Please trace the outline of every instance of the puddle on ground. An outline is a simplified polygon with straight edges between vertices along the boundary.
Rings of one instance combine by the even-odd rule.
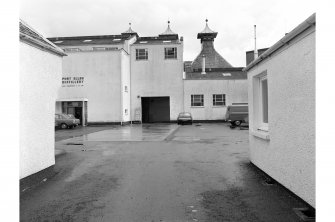
[[[87,141],[103,141],[107,142],[112,141],[162,141],[171,133],[176,129],[177,129],[178,125],[174,124],[138,124],[134,125],[121,126],[111,129],[110,129],[92,133],[77,138],[84,142]]]

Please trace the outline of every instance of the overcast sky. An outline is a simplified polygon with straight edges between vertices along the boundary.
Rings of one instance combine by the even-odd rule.
[[[168,18],[171,22],[171,30],[184,37],[184,61],[193,61],[200,51],[200,42],[197,38],[197,33],[203,30],[205,26],[205,19],[208,18],[209,27],[218,33],[214,43],[217,51],[230,63],[236,67],[245,66],[245,51],[253,50],[254,46],[253,35],[253,25],[257,24],[257,48],[269,47],[315,12],[315,1],[279,0],[247,0],[243,1],[231,0],[200,0],[194,1],[180,0],[84,0],[20,0],[20,17],[40,33],[46,37],[93,35],[108,35],[119,34],[128,29],[128,23],[132,22],[132,28],[141,36],[156,36],[166,30]]]

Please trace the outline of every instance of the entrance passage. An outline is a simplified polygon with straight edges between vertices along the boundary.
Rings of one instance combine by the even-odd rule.
[[[72,101],[68,102],[62,102],[62,113],[69,114],[80,120],[80,124],[78,125],[86,125],[87,121],[87,101]]]
[[[169,97],[143,97],[141,98],[142,110],[142,122],[145,123],[166,122],[170,122],[170,104]]]

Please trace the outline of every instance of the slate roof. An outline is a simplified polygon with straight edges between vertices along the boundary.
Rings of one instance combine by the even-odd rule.
[[[203,56],[205,56],[205,67],[208,68],[232,68],[232,65],[227,61],[215,50],[214,45],[214,40],[216,37],[218,33],[210,29],[208,25],[208,21],[206,18],[206,24],[205,28],[202,32],[198,33],[197,38],[201,39],[202,49],[198,56],[196,57],[192,63],[192,70],[194,70],[202,67]]]
[[[196,58],[192,63],[192,69],[195,69],[203,67],[202,66],[202,57],[204,54],[205,58],[205,67],[208,68],[232,68],[232,65],[227,61],[215,50],[213,41],[206,41],[202,42],[202,49],[198,56]]]
[[[63,37],[57,37],[47,38],[55,44],[61,46],[69,46],[90,45],[108,45],[123,44],[125,40],[127,40],[131,37],[128,35],[100,35],[96,36],[83,36]]]
[[[241,70],[244,68],[240,67],[238,68],[232,68],[222,69],[218,69],[215,71],[206,71],[206,74],[201,74],[201,71],[193,72],[186,72],[185,74],[186,78],[184,79],[189,80],[238,80],[247,79],[247,73]]]
[[[137,38],[136,42],[133,44],[161,44],[165,43],[174,44],[179,44],[180,42],[177,35],[164,35],[166,36],[161,36],[145,37],[141,37]]]
[[[62,56],[66,56],[66,55],[63,50],[58,47],[48,40],[35,30],[22,20],[20,18],[19,25],[19,32],[20,40],[23,41],[27,42],[36,46],[42,49],[56,54]]]

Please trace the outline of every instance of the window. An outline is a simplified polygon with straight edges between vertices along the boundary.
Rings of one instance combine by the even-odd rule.
[[[177,57],[177,48],[175,47],[167,47],[169,48],[165,48],[165,59],[176,59]]]
[[[136,60],[148,60],[148,50],[146,49],[136,49]]]
[[[252,118],[253,118],[255,124],[254,126],[254,130],[258,130],[267,132],[268,130],[268,88],[267,71],[265,71],[257,75],[253,78],[253,104],[254,114]]]
[[[200,107],[204,106],[204,96],[202,95],[191,95],[191,106],[194,107]]]
[[[213,106],[225,106],[225,94],[213,94]]]
[[[263,124],[268,124],[268,90],[267,77],[265,76],[261,78],[260,79],[260,83],[261,101],[261,120]]]
[[[128,115],[128,109],[125,109],[125,115]]]
[[[125,92],[128,92],[128,87],[126,85],[124,88]]]

